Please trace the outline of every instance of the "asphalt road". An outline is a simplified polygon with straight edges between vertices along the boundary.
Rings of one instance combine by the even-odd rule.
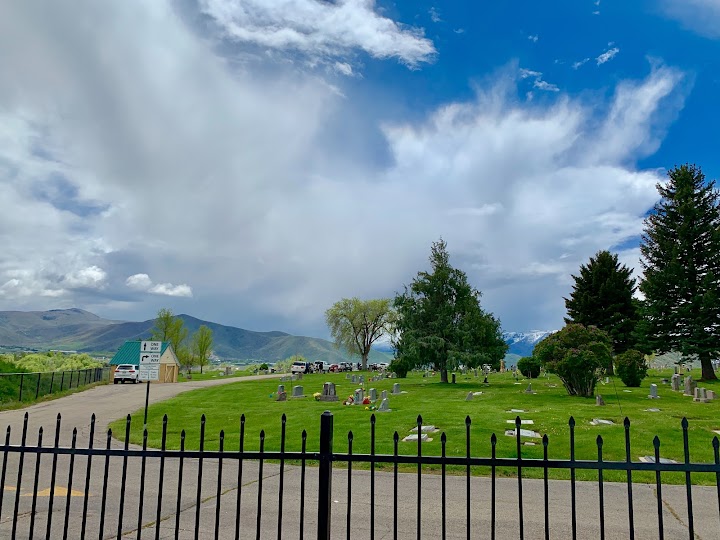
[[[145,483],[141,483],[142,459],[130,457],[124,492],[122,488],[123,457],[93,457],[87,502],[84,498],[87,458],[76,456],[70,476],[70,456],[59,456],[56,463],[57,476],[52,510],[49,514],[52,455],[42,455],[38,468],[36,454],[25,454],[19,491],[18,487],[19,455],[10,451],[7,458],[0,510],[0,538],[18,538],[81,538],[85,522],[85,538],[175,538],[186,539],[235,538],[238,493],[240,497],[240,538],[316,538],[317,468],[307,467],[304,485],[300,466],[285,466],[282,491],[278,464],[264,463],[261,475],[258,462],[243,462],[241,483],[236,459],[203,460],[200,482],[198,460],[184,459],[182,482],[177,459],[165,459],[162,491],[160,487],[160,459],[145,460]],[[53,445],[57,414],[61,412],[60,445],[70,446],[73,428],[77,428],[77,447],[88,446],[91,414],[97,415],[93,446],[105,448],[107,424],[145,406],[145,385],[107,385],[24,409],[0,412],[0,427],[11,426],[11,444],[19,444],[25,411],[29,413],[28,444],[36,445],[40,426],[44,426],[43,446]],[[394,539],[393,474],[375,474],[375,499],[371,505],[369,472],[333,469],[332,538],[347,538],[347,514],[350,507],[351,538]],[[442,521],[440,509],[441,475],[423,475],[419,510],[417,474],[398,475],[397,538],[418,538],[418,513],[422,538],[440,538]],[[446,538],[490,538],[491,481],[487,478],[472,477],[470,527],[468,532],[465,497],[467,485],[463,477],[446,477]],[[693,495],[695,539],[714,540],[720,539],[720,521],[716,488],[694,486]],[[497,479],[496,539],[519,538],[518,487],[516,479]],[[629,539],[627,486],[607,482],[604,486],[605,539]],[[662,510],[665,539],[689,538],[685,486],[662,486]],[[637,540],[659,538],[656,486],[635,484],[633,490],[635,536]],[[577,538],[600,538],[598,483],[577,483]],[[549,487],[550,538],[572,538],[569,481],[551,481]],[[523,529],[525,539],[544,539],[543,482],[536,480],[523,480]],[[249,378],[151,385],[151,403],[160,402],[187,390],[254,379]],[[104,494],[103,473],[107,466],[109,481]],[[38,487],[37,496],[32,497],[36,474]],[[155,519],[161,494],[160,519]],[[116,440],[112,447],[123,447]],[[49,534],[48,515],[52,515]]]

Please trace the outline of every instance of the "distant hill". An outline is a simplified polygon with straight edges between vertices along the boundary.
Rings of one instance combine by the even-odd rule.
[[[46,350],[71,350],[81,352],[103,353],[114,354],[126,340],[148,339],[155,319],[139,322],[129,322],[104,319],[84,310],[74,308],[70,309],[30,312],[0,311],[0,347],[7,348]],[[322,360],[333,363],[356,359],[335,348],[334,344],[324,339],[291,335],[280,331],[257,332],[201,320],[185,314],[180,315],[191,335],[203,324],[213,330],[214,352],[218,357],[228,360],[273,362],[298,354],[312,360]],[[371,351],[370,360],[376,362],[389,361],[390,356],[380,351]]]
[[[533,350],[536,344],[553,332],[551,331],[534,331],[530,332],[503,332],[503,338],[509,346],[508,355],[515,355],[521,357],[532,355]],[[516,359],[512,358],[513,365]]]

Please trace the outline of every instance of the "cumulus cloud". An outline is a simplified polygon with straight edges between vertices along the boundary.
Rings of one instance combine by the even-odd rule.
[[[100,288],[102,287],[107,276],[106,272],[97,266],[92,266],[86,267],[66,275],[62,280],[63,285],[69,288],[79,288],[83,287],[88,288]]]
[[[720,3],[716,0],[660,0],[661,7],[667,16],[677,20],[684,26],[704,36],[716,39],[720,38]]]
[[[126,286],[134,290],[145,291],[154,294],[175,297],[193,297],[192,288],[186,284],[176,285],[169,283],[163,283],[154,285],[148,274],[140,273],[128,277],[125,282]]]
[[[619,47],[614,47],[599,55],[596,59],[597,65],[599,66],[613,59],[620,51]]]
[[[430,243],[442,236],[448,241],[452,260],[484,294],[483,304],[501,318],[506,329],[554,328],[561,323],[569,276],[594,253],[638,236],[644,215],[658,197],[654,185],[663,174],[638,168],[635,163],[658,146],[665,128],[683,104],[681,72],[656,65],[644,79],[620,82],[608,102],[601,94],[572,98],[560,91],[530,102],[518,102],[518,70],[515,66],[478,86],[472,100],[447,102],[407,120],[396,114],[391,122],[382,114],[394,103],[392,94],[382,106],[341,97],[336,88],[292,64],[269,73],[262,62],[235,62],[237,55],[198,35],[174,3],[129,1],[106,4],[85,1],[82,20],[56,3],[10,2],[0,23],[0,72],[14,75],[0,79],[0,309],[82,306],[110,318],[144,320],[165,306],[237,326],[324,335],[323,311],[340,297],[389,297],[426,266]],[[36,186],[59,174],[68,183],[61,192],[100,211],[68,212],[66,198],[40,196]],[[102,289],[68,287],[66,276],[78,279],[92,266],[105,271]],[[323,17],[332,9],[357,9],[373,15],[370,2],[317,3]],[[353,36],[329,58],[351,64],[351,52],[366,50]],[[414,34],[394,23],[389,32],[401,46]],[[289,1],[289,16],[278,14],[278,30],[305,3]],[[541,79],[542,73],[529,71],[523,85]],[[275,10],[258,8],[263,17]]]
[[[275,50],[300,52],[317,61],[326,58],[346,57],[358,49],[375,58],[395,58],[411,67],[429,61],[435,53],[434,44],[424,36],[422,29],[405,26],[381,15],[375,8],[374,2],[365,0],[324,1],[312,0],[289,0],[281,2],[269,2],[261,0],[246,0],[239,2],[232,0],[200,0],[201,9],[222,28],[226,36],[238,42]],[[433,20],[440,18],[435,10],[430,10]]]
[[[588,62],[590,59],[591,58],[587,57],[582,60],[574,62],[572,65],[572,69],[576,70],[578,69]]]
[[[179,297],[192,297],[192,290],[188,285],[184,284],[178,285],[176,286],[169,283],[164,283],[155,285],[149,289],[150,293],[161,295]]]
[[[132,289],[145,291],[152,287],[152,281],[148,275],[143,273],[130,276],[126,279],[126,286]]]
[[[558,92],[559,90],[557,85],[538,79],[534,81],[533,86],[534,88],[545,91]]]

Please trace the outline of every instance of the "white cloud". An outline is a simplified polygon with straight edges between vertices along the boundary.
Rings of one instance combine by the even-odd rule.
[[[141,273],[129,276],[125,281],[126,286],[134,290],[141,291],[146,291],[153,294],[175,297],[193,297],[192,288],[186,284],[176,285],[169,283],[156,284],[154,285],[148,274]]]
[[[434,7],[429,8],[429,12],[432,22],[437,23],[443,22],[442,18],[440,16],[439,11]]]
[[[537,71],[522,68],[519,70],[520,78],[524,79],[529,78],[537,78],[542,76],[542,73]]]
[[[615,57],[620,51],[620,48],[614,47],[601,54],[596,58],[597,65],[599,66],[609,61]]]
[[[539,40],[539,36],[537,35],[528,35],[528,40],[529,40],[535,43]]]
[[[107,275],[105,271],[95,265],[83,268],[66,275],[62,280],[63,285],[69,288],[102,288]]]
[[[587,57],[582,60],[574,62],[572,65],[572,69],[576,70],[583,66],[585,64],[591,59]]]
[[[497,314],[507,329],[556,328],[561,323],[569,275],[596,252],[637,236],[645,213],[655,201],[660,172],[639,170],[635,164],[660,144],[664,129],[682,105],[680,72],[657,66],[644,80],[620,82],[611,100],[589,92],[575,99],[560,91],[530,102],[518,101],[518,69],[511,67],[477,88],[474,99],[442,104],[429,112],[384,119],[397,98],[387,93],[383,106],[337,95],[356,79],[339,78],[338,89],[290,64],[269,73],[262,61],[238,63],[184,21],[169,3],[129,1],[106,4],[84,3],[82,20],[58,3],[10,2],[0,22],[0,73],[13,73],[0,83],[0,309],[43,309],[76,305],[112,318],[145,320],[165,306],[231,325],[323,335],[323,311],[341,296],[377,297],[391,295],[427,264],[430,243],[442,236],[448,241],[453,260],[483,292],[484,306]],[[60,173],[76,191],[73,201],[97,201],[102,211],[73,212],[61,201],[38,198],[35,186]],[[68,287],[62,280],[95,266],[106,273],[104,290]],[[542,73],[528,71],[527,81],[541,80]],[[352,62],[339,54],[331,62]]]
[[[679,21],[683,26],[692,30],[704,36],[716,39],[720,38],[720,2],[717,0],[661,0],[660,5],[666,15]]]
[[[149,290],[150,293],[161,295],[176,297],[193,297],[192,290],[188,285],[184,284],[178,285],[176,286],[169,283],[163,283],[152,286]]]
[[[345,62],[334,62],[334,69],[339,73],[346,76],[351,76],[354,74],[353,69],[351,65]]]
[[[129,276],[126,280],[126,286],[132,289],[145,291],[149,289],[152,285],[152,281],[147,274],[140,273]]]
[[[361,50],[375,58],[395,58],[411,67],[429,61],[435,53],[433,43],[423,35],[422,29],[404,26],[379,14],[375,9],[374,2],[366,0],[351,0],[322,2],[315,0],[286,0],[282,1],[246,0],[239,2],[231,0],[200,0],[203,12],[213,18],[229,38],[239,42],[281,51],[294,51],[302,53],[317,61],[326,58],[345,58],[356,50]]]
[[[533,87],[537,89],[545,91],[558,92],[559,88],[555,84],[549,83],[540,79],[534,81]]]

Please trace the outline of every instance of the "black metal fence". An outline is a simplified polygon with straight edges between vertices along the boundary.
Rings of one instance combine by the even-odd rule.
[[[100,367],[78,370],[74,370],[51,372],[18,373],[0,373],[0,403],[13,401],[24,402],[34,401],[43,396],[86,385],[107,379],[110,372],[110,367]]]
[[[19,442],[13,444],[10,426],[5,434],[0,475],[0,538],[176,538],[348,538],[517,538],[636,538],[720,538],[720,458],[718,437],[712,438],[713,463],[691,463],[687,419],[681,420],[684,460],[674,464],[660,458],[660,439],[654,438],[654,462],[635,462],[631,460],[630,421],[625,419],[625,461],[604,461],[602,436],[597,437],[597,460],[575,460],[575,420],[569,418],[570,460],[549,459],[547,435],[542,438],[543,459],[523,459],[519,416],[515,423],[516,458],[496,458],[497,437],[492,434],[490,458],[471,456],[471,419],[466,419],[466,455],[446,456],[446,434],[440,434],[441,455],[424,455],[420,436],[414,455],[400,455],[399,436],[395,431],[393,454],[375,454],[375,415],[370,418],[370,453],[353,453],[353,432],[347,433],[347,451],[338,451],[330,411],[321,415],[319,449],[307,450],[307,431],[302,431],[300,452],[286,451],[286,417],[282,416],[280,449],[267,452],[263,430],[257,452],[245,449],[245,415],[239,421],[239,450],[225,451],[225,432],[217,436],[218,450],[206,450],[207,436],[203,414],[197,448],[190,450],[183,430],[179,450],[167,450],[167,415],[163,421],[161,449],[148,449],[145,429],[142,448],[129,445],[131,418],[127,416],[124,444],[114,440],[110,429],[97,438],[94,414],[88,430],[73,430],[69,445],[61,445],[61,418],[58,414],[53,445],[44,445],[42,426],[38,431],[36,444],[29,443],[27,412]],[[632,481],[634,471],[654,472],[655,483],[647,485]],[[597,481],[576,481],[578,470],[596,471]],[[624,482],[606,482],[604,471],[623,471]],[[714,479],[709,486],[694,485],[692,475],[702,473]],[[569,471],[569,481],[549,480],[550,470]],[[682,485],[663,484],[663,475],[683,474]],[[538,470],[537,479],[527,479],[526,470]],[[487,476],[473,475],[479,467],[490,472]],[[80,449],[77,438],[87,437],[87,444]],[[422,433],[422,417],[417,418],[418,434]],[[500,475],[509,470],[513,472],[511,479]]]

